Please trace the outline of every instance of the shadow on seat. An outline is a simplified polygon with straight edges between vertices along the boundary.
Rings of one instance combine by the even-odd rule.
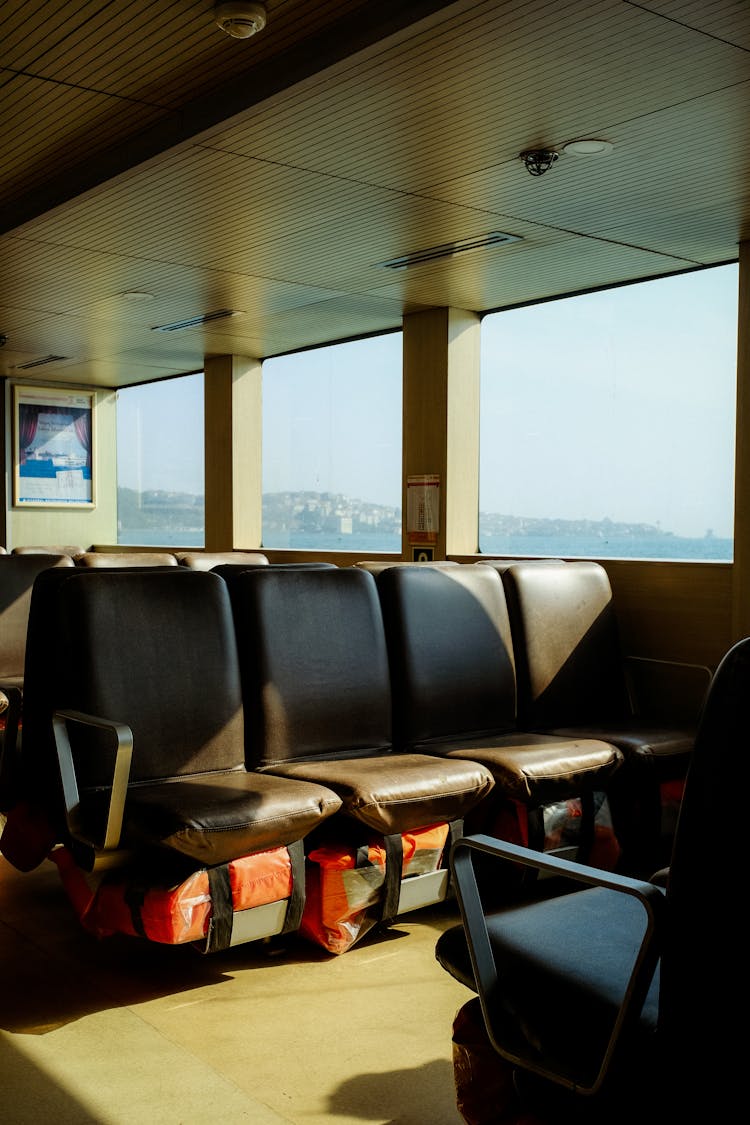
[[[660,661],[629,660],[623,655],[610,582],[605,568],[591,561],[573,561],[551,566],[525,561],[504,569],[503,577],[517,662],[519,722],[527,729],[572,738],[598,738],[617,746],[624,754],[624,765],[608,790],[615,828],[623,850],[619,870],[643,877],[668,861],[674,821],[669,817],[670,804],[678,802],[693,747],[698,716],[711,677],[708,668]],[[644,706],[635,689],[635,676],[647,665],[660,672],[669,667],[685,686],[685,694],[692,697],[690,717],[672,718]]]
[[[338,797],[324,786],[249,772],[245,765],[245,723],[232,613],[226,584],[214,574],[177,567],[50,571],[40,575],[33,589],[25,670],[25,702],[29,705],[21,758],[21,791],[27,805],[39,810],[32,823],[48,818],[48,840],[23,840],[23,817],[9,818],[0,845],[8,860],[26,871],[45,857],[52,845],[63,845],[79,869],[96,871],[116,867],[136,872],[139,887],[172,886],[201,869],[222,882],[222,896],[232,879],[227,864],[273,849],[295,849],[299,879],[293,912],[278,922],[285,929],[297,927],[304,899],[303,839],[341,805]],[[231,904],[218,924],[219,900],[215,894],[210,949],[236,943]],[[17,849],[8,853],[6,837],[10,827]]]
[[[440,826],[444,833],[439,850],[442,854],[449,826],[457,823],[493,789],[490,771],[473,761],[450,761],[421,754],[397,754],[392,745],[390,677],[382,617],[373,575],[356,568],[301,569],[290,565],[288,569],[272,566],[231,574],[229,580],[241,662],[251,768],[276,776],[321,784],[339,794],[342,810],[320,830],[328,838],[316,841],[316,850],[336,848],[343,840],[357,852],[383,846],[387,856],[379,922],[390,923],[397,913],[444,899],[448,884],[446,866],[424,874],[424,879],[401,878],[408,858],[403,835]]]
[[[413,565],[381,571],[376,580],[384,616],[393,688],[395,742],[403,750],[478,761],[491,771],[497,783],[490,803],[483,803],[470,820],[472,831],[484,830],[544,849],[555,834],[548,830],[554,807],[578,799],[583,813],[575,818],[577,857],[592,861],[592,851],[605,836],[596,832],[596,809],[622,762],[621,750],[601,738],[570,737],[534,732],[520,725],[516,704],[516,659],[502,580],[494,567],[468,565],[442,571]],[[616,857],[602,857],[601,866],[614,866]],[[617,847],[610,829],[608,850]]]
[[[149,567],[178,566],[177,557],[170,552],[132,551],[128,552],[88,551],[75,556],[75,565],[82,568],[102,569],[106,568]]]
[[[16,754],[19,723],[22,719],[22,702],[27,631],[32,588],[37,575],[46,569],[59,567],[68,568],[73,567],[73,560],[66,554],[49,554],[40,550],[28,553],[4,554],[0,557],[0,811],[7,811],[14,801]]]
[[[700,722],[680,808],[666,890],[652,882],[606,873],[477,834],[456,842],[451,858],[464,927],[444,932],[436,946],[436,958],[447,971],[478,992],[487,1046],[496,1066],[513,1068],[513,1094],[492,1120],[517,1121],[563,1122],[662,1122],[685,1119],[731,1121],[744,1094],[744,1040],[730,1014],[747,992],[747,962],[744,933],[738,919],[736,861],[745,838],[741,817],[720,818],[715,799],[723,777],[737,781],[737,770],[744,757],[750,677],[750,637],[730,648],[714,675]],[[477,856],[485,864],[524,863],[566,880],[564,893],[487,913],[473,871]]]
[[[225,564],[235,565],[244,563],[258,565],[268,565],[269,561],[267,556],[261,552],[221,551],[217,552],[195,551],[177,551],[175,555],[179,564],[191,569],[204,570],[211,570],[220,565]]]

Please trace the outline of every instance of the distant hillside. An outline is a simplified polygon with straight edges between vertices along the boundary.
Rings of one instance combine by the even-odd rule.
[[[401,507],[375,504],[338,493],[304,491],[263,494],[263,525],[266,532],[311,531],[328,531],[340,529],[344,523],[350,532],[374,531],[389,534],[399,533],[401,525]],[[481,513],[480,522],[484,533],[489,535],[580,537],[598,537],[603,539],[674,538],[674,533],[652,524],[615,522],[607,518],[598,521],[551,519],[494,513]],[[120,487],[118,491],[118,521],[121,529],[192,530],[204,528],[205,497],[189,493],[152,490],[139,494],[136,490]],[[706,531],[706,538],[711,538],[711,531]]]

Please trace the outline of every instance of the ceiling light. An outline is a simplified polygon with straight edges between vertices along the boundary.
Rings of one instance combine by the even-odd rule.
[[[601,139],[579,139],[568,142],[563,146],[563,150],[566,154],[581,155],[585,156],[602,155],[611,152],[613,148],[612,143]]]
[[[558,158],[558,153],[553,149],[540,148],[540,149],[525,150],[518,155],[524,162],[526,168],[529,173],[534,176],[541,176],[547,171]]]
[[[233,317],[240,315],[237,311],[229,310],[221,310],[211,313],[198,315],[165,325],[155,326],[151,330],[162,332],[171,332],[178,331],[210,323],[215,321]]]
[[[248,38],[260,31],[265,27],[267,17],[265,8],[263,4],[238,0],[225,0],[216,4],[214,10],[215,20],[219,28],[231,37],[242,39]]]
[[[154,299],[154,294],[144,291],[132,290],[122,292],[119,296],[128,301],[134,303],[141,302],[146,302]]]
[[[472,250],[476,250],[513,242],[520,240],[520,236],[496,231],[414,252],[380,263],[382,267],[395,270],[405,269],[413,266],[451,257],[458,253]]]
[[[54,362],[67,360],[70,357],[54,354],[49,355],[14,366],[16,370],[28,370]]]

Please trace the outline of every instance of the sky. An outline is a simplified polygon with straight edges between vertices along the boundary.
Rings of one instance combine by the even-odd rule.
[[[679,535],[732,537],[733,513],[735,377],[738,268],[731,265],[486,316],[482,322],[480,511],[535,517],[653,524]],[[329,491],[397,508],[401,503],[401,333],[266,360],[263,367],[263,491]],[[125,390],[118,398],[118,471],[121,485],[201,493],[203,489],[202,375]]]

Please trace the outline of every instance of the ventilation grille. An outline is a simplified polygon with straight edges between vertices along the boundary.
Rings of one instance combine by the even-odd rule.
[[[172,332],[179,331],[219,320],[236,316],[238,313],[231,310],[220,310],[208,314],[204,314],[169,324],[160,326],[156,326],[151,330],[161,332]]]
[[[69,357],[59,355],[51,354],[44,357],[21,364],[16,365],[15,370],[27,370],[54,362],[67,360]]]
[[[521,236],[500,232],[490,232],[490,233],[449,243],[443,244],[396,258],[380,263],[383,268],[394,270],[400,270],[450,257],[463,252],[488,248],[520,241]]]

